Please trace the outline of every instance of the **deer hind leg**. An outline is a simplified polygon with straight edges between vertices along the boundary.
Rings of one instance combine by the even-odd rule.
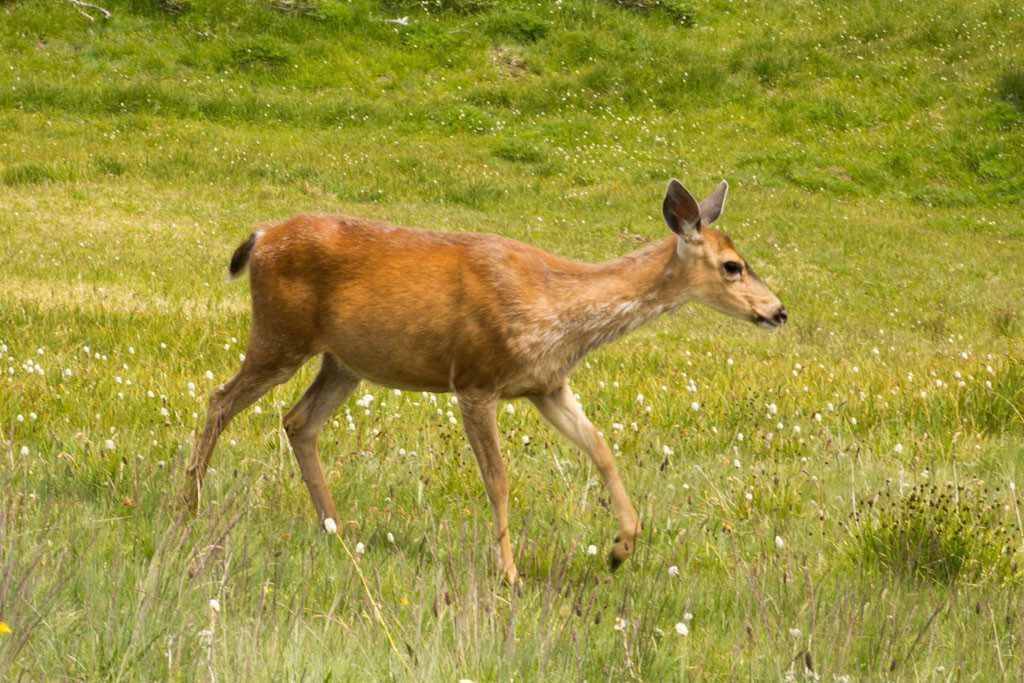
[[[609,558],[609,563],[613,571],[633,554],[640,524],[618,473],[614,458],[607,444],[587,417],[567,384],[552,393],[530,398],[544,417],[569,440],[589,455],[597,468],[610,495],[619,526],[619,530]]]
[[[186,471],[182,500],[185,510],[194,515],[199,505],[203,478],[208,468],[218,438],[232,418],[257,400],[273,387],[288,380],[306,359],[272,354],[255,349],[251,343],[249,351],[238,372],[232,379],[211,393],[205,425],[196,441],[191,459]]]
[[[509,486],[500,448],[497,418],[497,396],[489,393],[457,392],[458,401],[466,433],[477,461],[492,508],[496,538],[499,551],[501,569],[507,582],[514,585],[519,581],[519,575],[513,558],[510,541],[508,513]]]
[[[351,394],[359,383],[359,378],[341,364],[335,356],[325,352],[322,357],[321,367],[317,376],[298,402],[284,418],[284,426],[300,469],[304,481],[309,492],[321,524],[331,518],[337,525],[339,518],[325,479],[317,447],[317,440],[325,422]]]

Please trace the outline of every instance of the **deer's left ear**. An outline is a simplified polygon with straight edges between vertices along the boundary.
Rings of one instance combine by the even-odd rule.
[[[672,179],[668,185],[663,203],[663,218],[670,229],[678,235],[688,240],[699,240],[699,232],[701,225],[701,207],[695,199],[677,179]]]
[[[723,179],[712,192],[704,199],[700,202],[701,216],[701,226],[707,226],[714,222],[719,216],[724,206],[726,196],[728,189],[728,183]]]

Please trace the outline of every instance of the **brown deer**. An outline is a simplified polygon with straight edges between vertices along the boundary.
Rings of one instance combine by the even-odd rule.
[[[340,521],[325,480],[317,448],[317,438],[326,420],[363,380],[399,389],[454,393],[491,503],[502,572],[510,583],[519,580],[509,538],[508,483],[500,449],[496,409],[499,400],[526,396],[555,428],[591,457],[608,489],[620,529],[608,559],[613,570],[633,553],[640,527],[609,447],[585,414],[567,384],[567,373],[589,352],[692,300],[768,328],[785,323],[788,313],[723,234],[709,227],[720,215],[728,186],[724,181],[700,203],[674,178],[663,201],[663,216],[673,235],[620,258],[595,265],[566,260],[529,245],[490,234],[428,232],[338,215],[302,215],[257,229],[237,248],[229,272],[236,277],[249,265],[253,320],[246,355],[236,376],[211,394],[207,419],[187,469],[183,501],[194,514],[216,440],[230,420],[274,386],[286,381],[312,356],[321,355],[320,373],[284,419],[284,427],[321,523],[331,532]]]

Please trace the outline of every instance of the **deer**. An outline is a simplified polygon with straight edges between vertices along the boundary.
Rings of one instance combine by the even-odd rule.
[[[252,317],[246,352],[236,375],[211,393],[206,420],[187,465],[182,499],[186,511],[195,514],[216,441],[232,418],[272,388],[288,380],[309,358],[321,357],[316,378],[283,419],[283,427],[322,528],[333,534],[341,521],[325,479],[317,444],[323,425],[362,381],[402,390],[455,394],[466,437],[477,462],[491,507],[501,577],[511,585],[521,581],[512,552],[509,525],[509,484],[499,441],[498,401],[526,397],[553,428],[590,457],[609,495],[618,529],[607,561],[613,571],[634,553],[641,526],[606,441],[587,417],[566,378],[586,354],[691,301],[769,329],[786,323],[788,312],[722,232],[710,227],[722,213],[728,187],[724,180],[700,203],[677,179],[670,180],[661,210],[670,235],[624,256],[597,264],[567,260],[525,243],[492,234],[426,231],[336,214],[305,214],[257,227],[234,252],[228,268],[232,279],[249,270]]]

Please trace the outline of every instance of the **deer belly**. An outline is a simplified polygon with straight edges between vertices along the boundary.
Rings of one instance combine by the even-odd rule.
[[[382,320],[374,324],[363,326],[351,324],[344,330],[332,333],[323,345],[357,376],[384,386],[409,390],[436,391],[450,391],[451,357],[444,342],[436,332],[411,330],[406,327]]]

